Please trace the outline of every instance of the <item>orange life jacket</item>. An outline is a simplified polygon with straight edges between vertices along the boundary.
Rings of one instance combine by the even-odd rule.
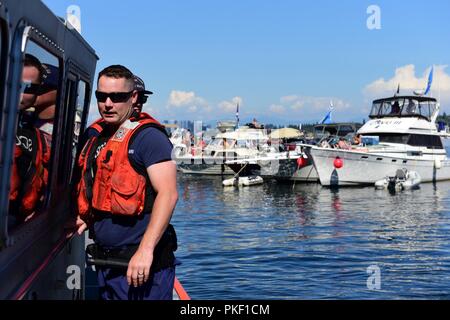
[[[101,141],[101,137],[104,130],[105,122],[101,121],[97,122],[101,128],[99,137],[91,137],[84,146],[79,159],[82,174],[78,188],[78,208],[80,217],[85,220],[89,220],[91,209],[107,212],[117,215],[138,215],[147,210],[151,210],[153,194],[148,176],[145,169],[139,170],[129,159],[129,148],[130,142],[135,134],[142,129],[148,127],[156,127],[166,134],[164,127],[156,120],[146,113],[140,113],[139,118],[132,118],[124,122],[99,152],[97,150]],[[97,168],[94,174],[94,160]],[[95,158],[97,151],[99,155]]]
[[[89,126],[89,128],[93,128],[94,129],[98,132],[99,132],[99,133],[103,131],[103,126],[105,122],[103,119],[104,118],[101,118],[97,120]]]
[[[24,217],[34,212],[38,203],[42,196],[46,181],[46,175],[44,166],[44,162],[49,160],[47,158],[49,154],[48,150],[48,146],[43,143],[44,138],[41,132],[36,127],[22,131],[24,134],[17,137],[19,144],[15,146],[11,178],[11,189],[9,197],[9,201],[21,201],[18,207],[19,212],[14,213]],[[31,153],[30,162],[26,169],[24,168],[20,169],[18,163],[21,157],[25,157],[25,148],[32,148]],[[23,139],[31,142],[19,141]]]

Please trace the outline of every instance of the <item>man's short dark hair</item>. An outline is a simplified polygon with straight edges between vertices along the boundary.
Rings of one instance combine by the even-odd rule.
[[[132,72],[127,68],[122,65],[112,65],[105,68],[101,71],[99,73],[97,81],[103,76],[110,77],[118,79],[121,78],[125,78],[130,85],[130,88],[134,88],[134,77]]]
[[[42,83],[45,70],[42,65],[39,59],[34,56],[34,55],[26,53],[24,58],[23,63],[24,67],[35,67],[39,72],[39,76],[38,81],[39,79],[39,83]]]

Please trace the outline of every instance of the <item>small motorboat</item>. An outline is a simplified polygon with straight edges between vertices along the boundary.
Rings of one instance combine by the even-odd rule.
[[[263,178],[259,176],[248,176],[244,177],[236,177],[224,180],[223,181],[223,186],[248,186],[262,184],[263,182]]]
[[[419,174],[415,171],[410,171],[404,168],[397,170],[395,176],[387,176],[384,178],[375,182],[375,189],[388,189],[394,191],[410,190],[418,188],[421,182],[421,178]]]

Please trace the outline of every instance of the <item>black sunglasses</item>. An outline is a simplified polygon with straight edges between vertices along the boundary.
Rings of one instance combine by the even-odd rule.
[[[121,103],[125,102],[130,98],[134,91],[135,90],[133,90],[129,92],[111,92],[109,93],[98,91],[99,90],[95,91],[95,94],[97,101],[102,103],[106,101],[108,97],[110,98],[113,103]]]
[[[28,81],[24,81],[23,83],[22,81],[22,85],[21,89],[22,93],[26,94],[30,94],[37,95],[39,92],[41,88],[41,85],[39,84],[32,83]]]

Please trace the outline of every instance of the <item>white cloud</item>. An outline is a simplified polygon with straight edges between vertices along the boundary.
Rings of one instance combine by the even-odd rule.
[[[243,99],[240,97],[236,96],[231,99],[231,101],[223,101],[218,104],[219,108],[225,113],[234,112],[236,111],[237,104],[239,104],[241,107],[243,104]]]
[[[309,113],[313,111],[323,111],[328,110],[330,106],[330,102],[332,101],[335,110],[344,110],[350,107],[349,103],[339,98],[333,97],[320,97],[308,96],[292,95],[284,96],[279,99],[282,105],[294,111],[300,111]]]
[[[398,85],[400,85],[400,94],[411,95],[414,90],[418,90],[425,89],[428,81],[428,77],[431,67],[430,67],[423,71],[421,76],[416,76],[415,66],[411,64],[397,68],[393,77],[389,79],[379,78],[366,86],[363,91],[365,97],[369,100],[391,96],[396,92]],[[450,75],[445,72],[447,65],[436,65],[434,67],[433,80],[431,90],[431,96],[439,99],[439,90],[441,97],[441,104],[448,103],[450,102]]]
[[[283,103],[291,103],[299,99],[299,96],[295,95],[287,95],[289,96],[284,96],[280,98],[280,102]]]
[[[191,91],[191,92],[180,91],[172,90],[170,94],[169,99],[168,105],[170,106],[179,107],[190,104],[191,103],[195,101],[195,93]]]
[[[329,110],[330,108],[330,102],[332,101],[334,108],[333,114],[337,116],[337,120],[348,120],[349,115],[353,115],[350,103],[338,97],[319,97],[294,94],[284,96],[279,99],[279,103],[273,104],[268,107],[267,113],[274,115],[276,114],[283,118],[288,117],[290,121],[294,121],[306,123],[307,122],[316,122],[322,119]]]
[[[280,105],[272,104],[269,108],[270,111],[276,113],[280,114],[284,114],[286,110],[286,108],[284,106]]]
[[[192,113],[199,111],[201,109],[205,110],[209,110],[208,103],[204,98],[196,96],[195,92],[191,91],[184,91],[172,90],[169,96],[169,99],[167,105],[168,108],[183,108]]]
[[[153,117],[157,117],[159,113],[159,111],[153,107],[152,107],[150,103],[145,103],[142,109],[142,111],[147,113],[153,116]]]

